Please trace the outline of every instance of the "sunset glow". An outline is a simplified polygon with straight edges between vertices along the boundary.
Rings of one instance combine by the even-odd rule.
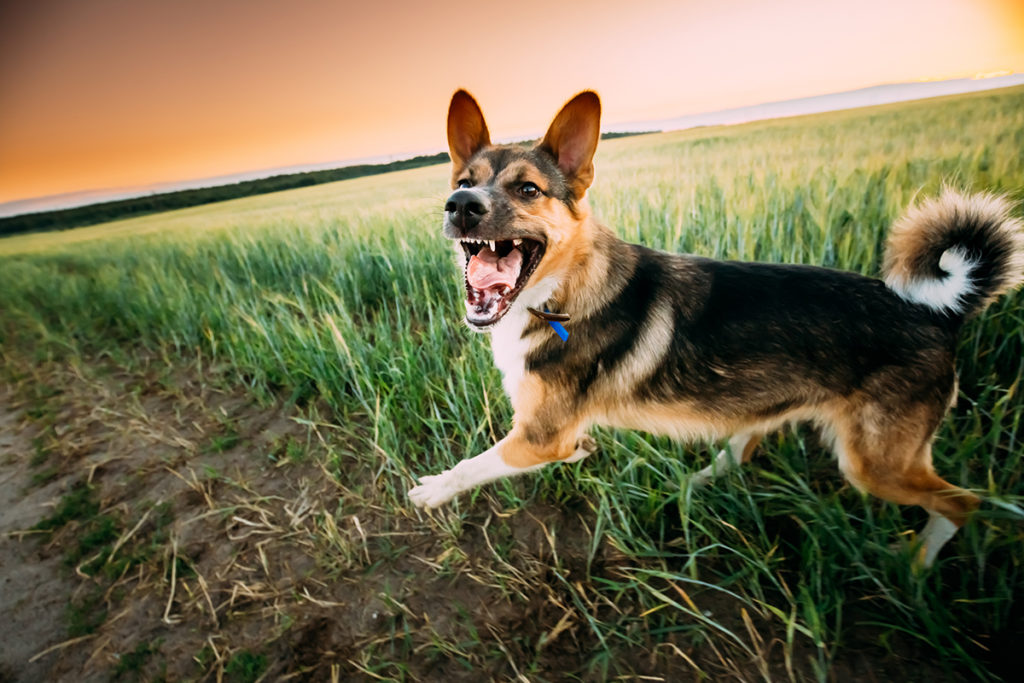
[[[428,3],[387,1],[368,3],[181,0],[171,3],[130,0],[36,0],[0,5],[0,202],[102,188],[134,187],[295,165],[440,151],[444,146],[444,118],[449,96],[458,87],[468,88],[482,103],[495,138],[535,137],[561,103],[580,89],[595,88],[603,97],[605,126],[841,91],[885,83],[941,78],[965,78],[1024,71],[1024,4],[1016,0],[866,0],[860,3],[815,0],[686,2],[592,2]]]

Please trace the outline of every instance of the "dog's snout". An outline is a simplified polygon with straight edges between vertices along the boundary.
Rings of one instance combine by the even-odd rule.
[[[489,209],[487,197],[470,189],[461,189],[454,192],[447,200],[445,208],[449,221],[455,226],[465,231],[477,226]]]

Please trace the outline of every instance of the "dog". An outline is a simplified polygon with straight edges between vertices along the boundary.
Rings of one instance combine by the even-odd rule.
[[[408,494],[416,506],[434,509],[472,487],[554,463],[579,461],[596,449],[586,430],[594,424],[641,430],[678,439],[728,439],[728,445],[694,479],[701,484],[749,460],[762,435],[798,420],[815,424],[847,480],[860,490],[900,505],[921,505],[931,515],[920,536],[915,563],[928,567],[980,502],[977,496],[940,478],[932,467],[931,440],[958,392],[954,356],[958,332],[966,319],[1024,280],[1024,228],[1005,199],[987,194],[966,195],[950,189],[908,211],[890,230],[881,280],[814,266],[732,262],[658,251],[622,241],[593,218],[585,196],[594,176],[593,158],[600,135],[600,98],[584,91],[566,103],[536,146],[492,145],[481,109],[470,93],[460,89],[451,99],[447,125],[453,192],[446,201],[443,234],[454,246],[465,284],[465,321],[471,330],[490,333],[493,354],[514,411],[513,429],[493,447],[439,474],[421,477]]]

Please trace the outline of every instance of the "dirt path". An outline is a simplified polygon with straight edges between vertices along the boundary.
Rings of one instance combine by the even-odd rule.
[[[300,621],[324,589],[311,578],[318,561],[313,525],[337,502],[338,492],[311,453],[321,445],[279,405],[261,405],[241,395],[209,389],[188,373],[126,374],[104,367],[86,377],[79,368],[52,368],[44,378],[26,378],[0,395],[0,681],[214,679],[253,680],[275,668],[264,651],[283,633],[278,617]]]
[[[25,540],[17,532],[29,529],[45,515],[59,484],[26,490],[26,484],[32,479],[29,464],[33,450],[32,440],[23,425],[23,411],[13,407],[10,390],[0,393],[0,550],[0,614],[4,615],[0,628],[0,680],[44,680],[47,669],[45,658],[32,659],[48,648],[66,640],[65,630],[62,626],[65,609],[75,585],[61,575],[59,557],[43,557],[36,543]]]

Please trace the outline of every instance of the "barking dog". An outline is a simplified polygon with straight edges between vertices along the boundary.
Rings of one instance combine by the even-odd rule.
[[[447,119],[453,191],[445,207],[444,236],[452,241],[464,269],[466,322],[472,330],[490,333],[494,357],[514,409],[514,429],[494,447],[440,474],[425,477],[408,493],[416,505],[434,509],[471,487],[559,462],[579,461],[595,449],[585,430],[595,424],[643,430],[682,439],[728,439],[728,447],[695,477],[700,482],[748,460],[762,435],[797,420],[813,422],[836,455],[841,472],[857,488],[898,504],[923,506],[930,513],[916,560],[927,566],[980,502],[974,495],[941,479],[932,468],[931,441],[956,392],[954,349],[963,320],[1024,280],[1024,224],[1011,217],[1007,202],[989,195],[966,196],[950,191],[911,210],[890,230],[882,281],[818,267],[729,262],[661,252],[621,241],[593,219],[584,196],[594,176],[592,159],[599,139],[600,103],[594,92],[583,92],[565,104],[537,146],[492,145],[480,107],[466,91],[454,94]],[[565,341],[548,325],[552,316],[562,320],[569,335]]]

